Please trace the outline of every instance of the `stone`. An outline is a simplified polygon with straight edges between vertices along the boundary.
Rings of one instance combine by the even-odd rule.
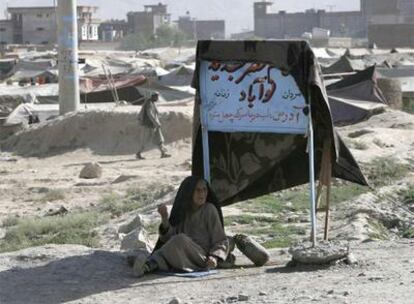
[[[89,179],[100,178],[102,174],[102,167],[97,163],[89,163],[85,165],[81,171],[79,176],[80,178]]]
[[[59,206],[61,207],[57,209],[52,209],[48,210],[48,212],[44,215],[47,216],[58,216],[58,215],[62,216],[67,214],[68,212],[69,214],[69,210],[63,206]]]
[[[143,218],[141,214],[138,214],[132,221],[126,224],[120,225],[118,229],[118,233],[129,234],[132,230],[143,227]]]
[[[346,264],[350,265],[354,265],[358,264],[358,261],[352,253],[349,253],[346,258],[345,261]]]
[[[151,253],[153,247],[150,241],[147,236],[146,231],[142,228],[136,228],[129,233],[122,236],[120,233],[120,238],[122,239],[121,244],[121,250],[127,251],[142,250],[146,250]]]
[[[293,246],[289,248],[289,252],[292,256],[292,261],[302,264],[311,264],[320,265],[329,264],[337,260],[344,259],[349,253],[348,243],[338,242],[322,241],[313,246],[311,242],[303,242]]]
[[[182,303],[180,299],[176,297],[175,297],[168,303],[171,304],[178,304]]]
[[[238,301],[238,297],[234,296],[230,296],[226,298],[226,303],[234,303]]]
[[[112,184],[116,184],[121,183],[126,181],[137,177],[137,175],[121,175],[115,179],[112,183]]]
[[[265,296],[268,294],[266,292],[262,291],[260,291],[259,294],[261,296]]]
[[[238,296],[238,301],[248,301],[250,298],[248,295],[240,294]]]

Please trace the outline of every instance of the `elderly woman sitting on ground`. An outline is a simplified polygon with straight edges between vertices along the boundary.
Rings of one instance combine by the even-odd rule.
[[[143,261],[136,260],[133,267],[135,277],[140,277],[147,273],[153,272],[157,270],[166,271],[180,271],[189,272],[216,268],[219,262],[226,260],[229,252],[229,241],[225,234],[223,226],[223,216],[217,200],[206,181],[197,177],[191,176],[184,179],[179,188],[169,217],[167,207],[163,204],[158,207],[158,212],[161,216],[162,222],[159,230],[160,236],[156,246],[153,252],[147,260]]]

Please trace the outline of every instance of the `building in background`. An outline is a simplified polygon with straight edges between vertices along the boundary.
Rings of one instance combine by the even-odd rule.
[[[266,38],[278,38],[278,39],[302,37],[304,33],[311,33],[314,28],[319,28],[329,30],[332,37],[368,38],[370,44],[375,44],[380,47],[414,47],[414,0],[360,0],[361,11],[337,12],[327,12],[324,10],[308,10],[304,12],[296,13],[286,13],[284,10],[277,13],[271,13],[270,8],[274,3],[270,1],[262,1],[254,3],[254,28],[255,36]]]
[[[95,15],[99,7],[93,6],[77,6],[78,22],[78,28],[80,41],[95,41],[99,40],[98,29],[100,24],[100,20],[94,17],[94,13]]]
[[[158,28],[163,25],[170,25],[171,21],[171,15],[167,11],[167,5],[162,4],[161,2],[156,5],[144,5],[144,11],[133,12],[129,12],[127,15],[129,33],[152,35],[155,35]]]
[[[10,15],[10,19],[0,21],[0,28],[4,28],[7,33],[7,40],[1,39],[8,44],[57,44],[57,16],[55,7],[9,7],[7,10]],[[78,22],[78,32],[80,41],[94,41],[98,40],[98,32],[99,20],[93,17],[98,8],[93,6],[77,6]]]
[[[11,20],[0,20],[0,45],[5,46],[3,45],[10,44],[13,40],[13,28]]]
[[[188,11],[185,16],[180,16],[177,22],[179,31],[184,32],[189,39],[197,40],[218,39],[225,39],[225,20],[199,20],[191,17]]]
[[[102,41],[107,42],[111,42],[121,40],[128,32],[128,25],[127,21],[123,20],[110,20],[101,23],[98,30],[99,34],[99,39]]]
[[[288,13],[284,11],[280,11],[277,13],[270,13],[270,8],[273,4],[273,2],[268,1],[254,2],[254,28],[255,36],[266,38],[275,38],[280,39],[301,37],[305,33],[311,33],[314,28],[320,28],[329,30],[331,35],[335,37],[350,37],[361,38],[366,37],[366,19],[361,11],[339,12],[327,12],[324,10],[316,10],[312,9],[297,13]]]
[[[361,7],[363,12],[367,17],[368,35],[369,43],[378,47],[386,48],[405,47],[414,47],[414,0],[361,0]]]

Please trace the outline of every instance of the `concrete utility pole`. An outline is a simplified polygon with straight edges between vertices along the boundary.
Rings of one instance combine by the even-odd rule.
[[[77,17],[77,9],[76,0],[58,0],[58,19],[58,34],[57,36],[58,40],[59,54],[58,58],[59,74],[59,111],[61,115],[70,112],[78,110],[80,105],[79,86],[78,57],[78,40]]]

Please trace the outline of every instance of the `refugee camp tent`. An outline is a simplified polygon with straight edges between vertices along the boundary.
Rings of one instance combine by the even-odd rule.
[[[25,59],[23,60],[19,60],[17,64],[15,65],[10,77],[13,82],[24,82],[28,83],[32,81],[32,82],[37,78],[47,79],[47,83],[57,82],[57,76],[56,61],[53,59]]]
[[[30,101],[30,97],[23,95],[1,95],[0,98],[0,118],[1,122],[4,122],[13,110],[19,106],[19,105]]]
[[[378,85],[377,81],[378,75],[377,68],[375,65],[367,69],[346,77],[342,80],[326,87],[328,93],[330,106],[333,120],[335,125],[343,125],[354,124],[367,119],[373,115],[383,112],[387,105],[387,101]]]
[[[190,86],[191,84],[194,72],[195,66],[182,65],[177,68],[176,68],[171,71],[166,75],[164,75],[158,78],[158,82],[163,85],[168,86]]]
[[[115,88],[117,92],[119,99],[125,101],[132,102],[138,99],[142,96],[139,92],[136,87],[141,85],[145,83],[146,79],[143,75],[124,75],[119,77],[118,77],[111,82],[109,79],[101,79],[81,78],[80,82],[81,102],[114,102],[113,88]]]
[[[139,92],[142,96],[149,96],[153,93],[159,93],[159,101],[175,101],[182,100],[194,97],[194,89],[188,86],[186,87],[180,87],[166,86],[159,83],[155,80],[151,79],[147,79],[143,84],[138,87],[136,87]]]
[[[347,73],[357,71],[361,71],[365,69],[366,67],[365,62],[361,59],[351,59],[346,55],[344,55],[337,61],[331,65],[325,68],[323,68],[323,74],[330,74]]]
[[[199,41],[197,48],[197,56],[194,86],[197,91],[194,111],[192,173],[199,176],[204,176],[202,137],[200,118],[200,66],[203,61],[240,65],[248,64],[255,70],[264,65],[275,67],[284,74],[294,78],[301,94],[311,106],[313,123],[315,130],[315,176],[318,177],[320,173],[323,145],[330,142],[327,149],[333,163],[333,176],[364,185],[368,184],[352,155],[334,129],[326,94],[321,78],[317,61],[308,44],[303,41]],[[286,134],[239,132],[230,133],[208,131],[209,145],[211,184],[223,206],[258,196],[309,182],[309,161],[307,151],[308,140],[301,134]],[[218,93],[230,99],[229,93]],[[305,106],[303,114],[309,113],[309,108]],[[253,91],[249,93],[257,95],[261,93]],[[232,81],[230,71],[227,77]]]
[[[378,103],[387,104],[387,102],[382,92],[378,86],[377,82],[378,76],[377,68],[374,64],[374,66],[368,68],[353,75],[347,76],[342,80],[338,82],[332,84],[326,87],[329,95],[333,95],[339,97],[343,97],[352,99],[369,101]]]
[[[16,59],[0,59],[0,79],[4,79],[8,77],[16,64]]]

